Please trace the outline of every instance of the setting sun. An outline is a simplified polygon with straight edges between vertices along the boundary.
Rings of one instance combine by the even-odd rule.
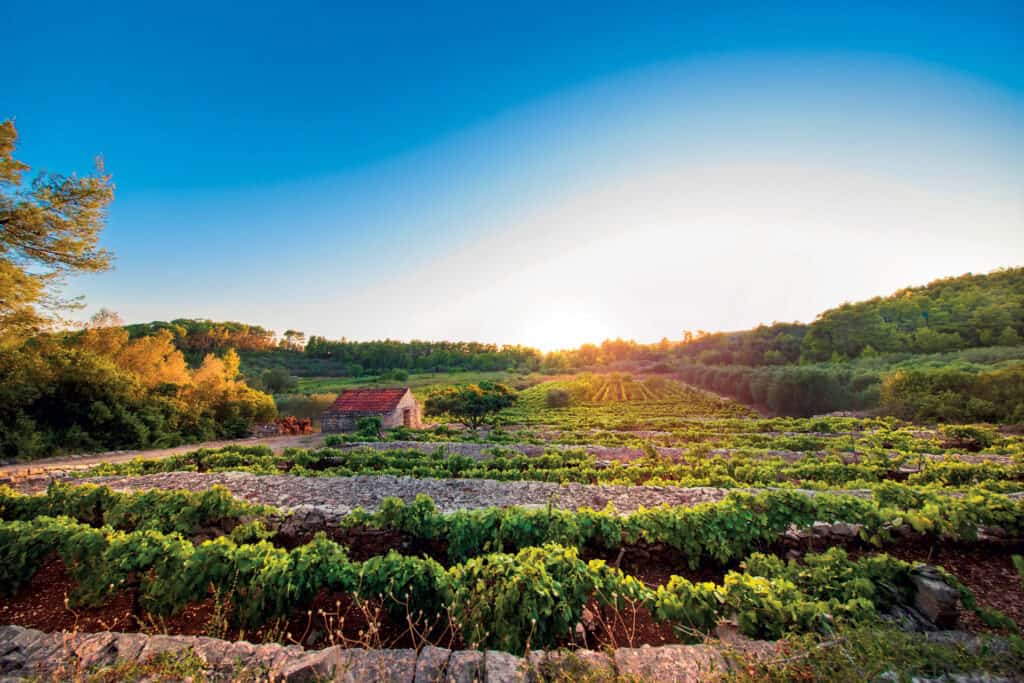
[[[563,309],[546,309],[529,318],[525,323],[521,333],[517,336],[525,340],[532,346],[546,352],[576,348],[585,343],[597,343],[612,336],[612,327],[595,315],[588,315],[583,311],[573,310],[570,306]]]

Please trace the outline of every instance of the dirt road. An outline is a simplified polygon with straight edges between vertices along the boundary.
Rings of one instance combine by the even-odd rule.
[[[322,444],[325,435],[318,433],[303,435],[260,437],[216,441],[184,445],[171,448],[143,450],[115,451],[64,456],[36,460],[29,462],[0,465],[0,477],[14,477],[45,473],[51,471],[61,471],[87,468],[104,462],[111,463],[125,462],[136,458],[157,459],[188,452],[201,448],[219,448],[231,445],[267,445],[276,453],[288,447],[314,448]]]

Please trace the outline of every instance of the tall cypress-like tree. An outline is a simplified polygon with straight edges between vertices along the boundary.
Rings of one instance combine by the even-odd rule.
[[[18,135],[13,120],[0,121],[0,348],[6,347],[48,327],[58,318],[60,312],[80,305],[77,300],[63,298],[60,293],[64,279],[69,274],[104,271],[111,267],[112,254],[98,245],[99,235],[105,224],[108,204],[113,200],[113,186],[99,158],[94,173],[84,176],[40,173],[27,185],[22,178],[31,168],[13,157]]]

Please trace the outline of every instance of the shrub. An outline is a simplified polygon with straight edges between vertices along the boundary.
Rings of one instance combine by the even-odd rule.
[[[564,408],[569,406],[571,401],[571,395],[569,391],[564,389],[555,388],[547,390],[545,401],[548,408]]]
[[[363,437],[370,439],[376,439],[381,436],[382,422],[379,417],[370,416],[361,418],[357,421],[356,436]]]

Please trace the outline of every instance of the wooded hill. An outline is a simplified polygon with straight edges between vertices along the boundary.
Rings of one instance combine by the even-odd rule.
[[[840,410],[878,410],[920,420],[1024,422],[1024,267],[939,279],[925,286],[902,289],[888,296],[843,305],[823,312],[811,323],[775,323],[740,332],[685,333],[682,340],[645,344],[619,339],[546,354],[528,347],[445,341],[334,341],[289,330],[280,339],[264,328],[241,323],[182,320],[127,326],[132,338],[168,330],[186,357],[195,363],[207,353],[238,349],[242,371],[252,379],[275,367],[299,376],[348,376],[375,375],[395,371],[519,370],[558,373],[606,369],[634,362],[651,371],[679,373],[686,381],[781,415],[808,415]]]

